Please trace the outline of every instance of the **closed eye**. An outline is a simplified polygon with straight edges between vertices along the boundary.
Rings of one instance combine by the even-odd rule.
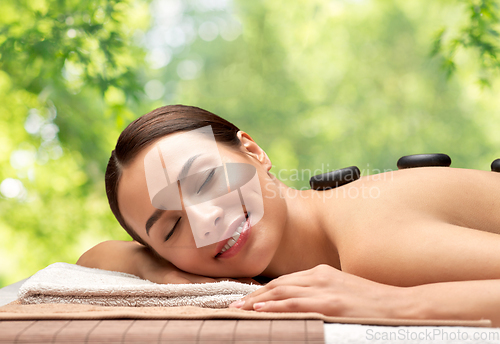
[[[179,217],[179,218],[175,224],[174,225],[171,231],[170,231],[166,237],[165,241],[167,241],[173,234],[178,224],[181,219],[181,217]]]
[[[213,169],[212,169],[210,173],[206,179],[197,192],[197,194],[199,194],[204,186],[208,183],[209,183],[213,176],[215,172],[215,168]]]

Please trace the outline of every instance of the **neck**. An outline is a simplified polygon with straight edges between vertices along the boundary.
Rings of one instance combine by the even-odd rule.
[[[340,270],[340,262],[335,242],[335,218],[331,215],[335,207],[332,200],[325,201],[321,196],[321,191],[307,190],[296,190],[288,187],[276,179],[275,181],[280,189],[287,206],[286,222],[281,240],[277,250],[272,260],[262,275],[273,278],[283,275],[312,268],[320,264],[328,264]]]

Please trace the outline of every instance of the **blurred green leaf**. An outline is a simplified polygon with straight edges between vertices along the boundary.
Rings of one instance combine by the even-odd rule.
[[[458,50],[462,48],[472,53],[476,52],[480,55],[477,60],[479,69],[491,75],[479,77],[479,83],[484,86],[491,85],[491,79],[493,76],[498,77],[500,69],[500,38],[499,34],[500,26],[500,1],[496,0],[462,0],[460,2],[466,5],[466,12],[468,16],[467,23],[462,25],[457,33],[447,40],[447,42],[443,42],[444,29],[436,30],[436,38],[430,54],[434,56],[441,56],[444,60],[443,67],[446,73],[451,76],[456,70],[455,56]],[[450,68],[451,64],[455,67]]]
[[[454,167],[489,169],[490,162],[499,157],[500,136],[498,0],[441,1],[367,0],[228,1],[174,0],[167,1],[117,0],[54,0],[36,1],[0,1],[0,187],[0,281],[0,286],[24,278],[51,263],[62,260],[72,263],[87,249],[103,240],[128,238],[110,213],[104,190],[103,173],[120,131],[132,120],[158,106],[179,103],[202,107],[230,120],[250,135],[267,151],[273,163],[271,172],[282,177],[287,185],[307,189],[309,176],[357,164],[365,176],[396,168],[398,158],[407,154],[442,152],[451,155]]]

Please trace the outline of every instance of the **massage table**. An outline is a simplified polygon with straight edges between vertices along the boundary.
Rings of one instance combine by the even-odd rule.
[[[408,343],[455,343],[459,342],[476,343],[500,343],[500,329],[480,327],[448,326],[389,326],[333,323],[324,323],[320,320],[249,320],[235,319],[223,320],[219,319],[197,320],[123,319],[73,320],[69,319],[51,320],[31,320],[0,320],[0,343],[186,343],[286,343],[391,343],[395,342]],[[19,290],[25,279],[9,286],[0,289],[0,307],[15,301]]]

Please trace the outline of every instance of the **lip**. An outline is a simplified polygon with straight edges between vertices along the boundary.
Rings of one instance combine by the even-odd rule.
[[[217,255],[216,258],[225,259],[230,258],[238,254],[241,250],[245,244],[249,237],[251,229],[250,218],[251,215],[249,215],[244,224],[243,230],[238,239],[236,243],[233,244],[233,246],[221,254]],[[226,242],[228,241],[223,241]]]
[[[236,242],[232,247],[220,254],[219,253],[231,238],[231,237],[218,243],[217,246],[217,250],[214,258],[229,258],[237,254],[241,249],[247,240],[250,232],[251,227],[250,222],[250,215],[249,213],[243,226],[243,230],[240,236]],[[240,224],[241,222],[237,223]]]
[[[214,256],[216,256],[222,249],[231,238],[233,234],[239,226],[245,219],[246,215],[242,215],[235,219],[228,227],[228,228],[221,237],[223,238],[226,237],[228,238],[217,243]]]

